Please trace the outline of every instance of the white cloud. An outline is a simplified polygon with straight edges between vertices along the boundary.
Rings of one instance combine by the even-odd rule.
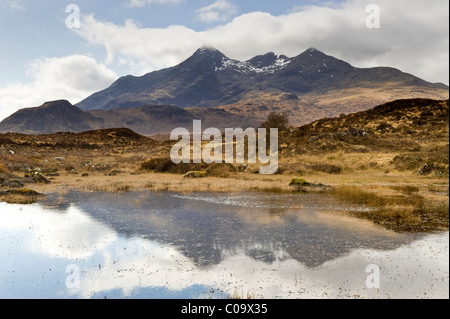
[[[147,5],[154,4],[176,4],[186,1],[184,0],[128,0],[127,5],[130,7],[143,7]]]
[[[237,7],[233,4],[226,0],[218,0],[210,5],[197,10],[197,16],[200,21],[208,23],[220,22],[224,22],[230,19],[237,11]]]
[[[21,108],[41,105],[47,101],[61,99],[65,99],[70,101],[76,103],[91,94],[108,86],[117,79],[117,75],[105,66],[97,63],[93,58],[81,55],[74,55],[60,58],[50,58],[40,59],[33,61],[26,74],[31,78],[31,83],[18,83],[0,88],[0,119],[5,118]]]
[[[99,21],[92,15],[87,15],[82,21],[80,29],[74,30],[83,37],[85,37],[90,43],[104,46],[107,52],[107,64],[117,62],[121,64],[128,64],[135,75],[141,75],[151,70],[159,69],[167,66],[174,65],[187,57],[187,52],[191,53],[204,44],[198,33],[184,26],[172,26],[162,29],[141,28],[137,23],[132,20],[127,20],[123,26],[119,26],[112,23]]]
[[[170,26],[166,28],[142,28],[136,22],[129,20],[123,25],[100,21],[91,15],[84,18],[81,29],[76,31],[92,44],[104,46],[108,55],[107,63],[120,62],[136,66],[145,66],[139,70],[131,70],[138,73],[174,65],[184,60],[198,48],[205,45],[214,46],[232,58],[245,59],[271,51],[291,56],[295,56],[312,46],[329,54],[345,60],[359,67],[381,66],[380,65],[395,67],[433,82],[449,82],[449,12],[449,2],[441,0],[399,0],[395,1],[379,0],[378,4],[381,8],[381,29],[368,29],[365,24],[367,16],[366,9],[368,2],[364,0],[348,0],[339,5],[329,6],[311,6],[299,8],[284,15],[276,16],[262,12],[247,13],[235,18],[230,22],[205,31],[196,31],[185,26]],[[219,19],[222,5],[204,7],[205,21]]]

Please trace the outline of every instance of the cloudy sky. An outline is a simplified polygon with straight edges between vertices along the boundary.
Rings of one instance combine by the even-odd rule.
[[[141,75],[151,71],[175,65],[189,57],[199,47],[212,45],[231,58],[243,60],[268,52],[296,56],[311,46],[350,63],[357,67],[391,66],[433,82],[449,83],[449,0],[344,0],[338,1],[304,0],[123,0],[98,1],[76,0],[67,1],[55,0],[0,0],[0,120],[21,108],[41,105],[45,101],[66,99],[75,104],[93,93],[107,87],[119,77],[130,74]],[[374,12],[365,10],[371,3],[379,7],[379,28],[368,28],[366,22],[373,22]],[[78,7],[80,20],[77,25],[77,11]]]

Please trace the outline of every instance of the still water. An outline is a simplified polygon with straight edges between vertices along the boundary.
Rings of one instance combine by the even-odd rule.
[[[375,225],[369,221],[352,217],[345,213],[353,210],[368,211],[372,208],[344,202],[330,195],[320,194],[191,194],[136,192],[121,194],[70,192],[63,195],[51,195],[41,202],[30,205],[16,205],[0,203],[0,298],[228,298],[234,295],[258,298],[449,298],[449,233],[425,234],[397,233]],[[370,272],[374,265],[380,274]]]

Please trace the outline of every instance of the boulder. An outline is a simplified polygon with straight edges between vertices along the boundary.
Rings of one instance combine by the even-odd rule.
[[[25,174],[25,178],[29,178],[31,182],[38,183],[47,184],[51,183],[50,182],[45,176],[38,172],[31,172]]]
[[[365,137],[369,134],[367,132],[360,128],[355,127],[351,127],[347,132],[350,136],[355,137]]]
[[[296,192],[306,193],[313,192],[322,192],[331,191],[335,189],[334,187],[327,185],[310,183],[305,180],[302,178],[293,178],[290,184],[288,185],[294,188]]]
[[[10,180],[5,183],[7,184],[3,183],[3,186],[6,186],[10,188],[20,188],[24,187],[24,185],[21,181],[17,180],[16,180],[12,179],[14,180]]]
[[[13,179],[3,174],[1,174],[0,177],[0,186],[10,188],[19,188],[24,187],[24,185],[21,181],[17,179]]]

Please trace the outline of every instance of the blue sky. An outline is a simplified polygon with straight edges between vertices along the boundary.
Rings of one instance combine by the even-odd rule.
[[[173,25],[183,25],[198,31],[208,29],[225,21],[205,22],[198,19],[198,10],[209,5],[215,1],[201,0],[194,0],[164,3],[151,3],[142,7],[138,6],[131,6],[127,0],[99,1],[88,1],[84,0],[72,1],[42,0],[38,1],[22,0],[0,0],[0,37],[3,49],[1,53],[0,66],[1,73],[0,78],[0,86],[15,81],[27,80],[25,72],[31,61],[36,58],[49,57],[60,57],[76,53],[83,54],[90,54],[101,57],[102,48],[87,46],[85,40],[70,30],[65,25],[65,20],[68,15],[65,11],[67,5],[73,3],[79,6],[81,15],[94,14],[97,19],[122,25],[127,19],[133,19],[143,28],[163,28]],[[286,14],[300,5],[317,4],[321,1],[309,1],[287,0],[283,1],[263,0],[233,1],[236,10],[228,20],[235,16],[256,11],[269,12],[274,15]],[[116,70],[121,73],[128,69],[115,66]]]
[[[244,60],[270,51],[291,56],[296,56],[311,46],[360,67],[383,66],[395,67],[423,78],[428,81],[449,83],[449,33],[449,0],[345,0],[341,1],[295,0],[129,0],[95,1],[78,0],[64,1],[0,0],[0,120],[22,107],[39,106],[45,101],[63,98],[75,103],[95,92],[108,86],[118,77],[129,74],[141,75],[154,70],[174,65],[184,60],[200,46],[209,45],[219,49],[231,58]],[[368,15],[365,8],[372,3],[377,3],[381,9],[379,29],[369,29],[364,25]],[[68,4],[76,4],[80,10],[80,29],[69,29],[66,25]]]

